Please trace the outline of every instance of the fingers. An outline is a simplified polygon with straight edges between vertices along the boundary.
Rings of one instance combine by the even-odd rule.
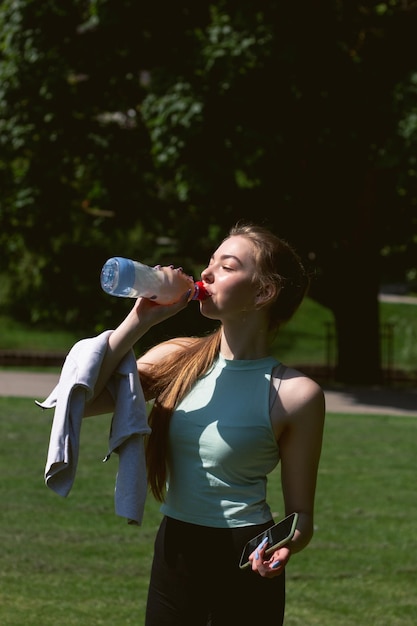
[[[255,552],[255,560],[260,560],[261,556],[261,553],[263,557],[263,555],[265,547],[268,542],[268,539],[265,537],[261,543],[259,545]]]
[[[268,559],[265,558],[265,551],[267,548],[268,541],[266,537],[259,545],[251,556],[252,566],[253,571],[266,578],[270,578],[281,574],[284,568],[285,564],[284,560],[280,560],[278,551],[274,552],[272,556]]]
[[[188,290],[177,302],[167,305],[161,305],[156,303],[151,300],[144,298],[138,298],[135,302],[134,307],[133,307],[139,320],[144,323],[150,324],[152,326],[161,322],[177,314],[187,306],[191,295],[191,290]]]

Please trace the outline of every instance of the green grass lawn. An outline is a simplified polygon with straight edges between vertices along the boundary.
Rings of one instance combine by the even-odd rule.
[[[100,462],[107,451],[109,416],[91,418],[83,424],[79,465],[74,487],[68,498],[62,499],[44,485],[43,474],[53,414],[37,408],[31,399],[0,398],[1,447],[0,464],[2,507],[0,522],[2,557],[0,589],[0,625],[5,626],[94,626],[104,624],[142,626],[154,537],[160,518],[157,504],[149,496],[142,528],[132,527],[113,513],[113,494],[117,457],[104,464]],[[417,437],[417,419],[404,417],[333,415],[327,417],[317,496],[316,532],[310,547],[292,558],[288,570],[286,626],[414,626],[417,621],[417,525],[415,452]],[[278,474],[270,479],[270,499],[277,517],[282,514]],[[265,620],[273,625],[273,607],[265,607]]]

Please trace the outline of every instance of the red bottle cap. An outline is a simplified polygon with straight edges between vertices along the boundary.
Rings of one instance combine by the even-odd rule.
[[[203,284],[202,281],[197,281],[195,284],[196,288],[195,295],[194,293],[193,300],[197,300],[201,301],[206,299],[210,296]]]

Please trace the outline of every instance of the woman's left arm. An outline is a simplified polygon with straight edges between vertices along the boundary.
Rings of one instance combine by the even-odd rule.
[[[286,515],[296,511],[299,516],[296,533],[288,547],[294,552],[302,550],[311,540],[314,530],[314,506],[318,469],[322,446],[325,412],[325,403],[323,391],[315,382],[306,377],[296,378],[288,380],[282,395],[282,401],[287,414],[286,423],[279,439],[282,489]]]
[[[257,571],[261,576],[270,577],[281,574],[292,553],[298,552],[307,546],[313,536],[314,528],[314,506],[318,469],[322,446],[325,412],[325,404],[323,391],[314,381],[302,375],[284,380],[280,390],[280,402],[275,402],[271,417],[274,427],[281,432],[278,440],[280,453],[282,489],[286,516],[296,511],[298,515],[297,527],[293,539],[285,546],[274,552],[267,561],[264,556],[267,545],[254,553],[252,560],[252,569]]]

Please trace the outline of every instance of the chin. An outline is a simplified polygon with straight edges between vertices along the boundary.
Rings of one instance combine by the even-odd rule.
[[[206,301],[202,301],[204,302],[200,302],[200,312],[205,318],[215,320],[220,320],[220,318],[218,312],[214,311],[207,310],[207,307],[204,306],[205,302],[208,302]]]

